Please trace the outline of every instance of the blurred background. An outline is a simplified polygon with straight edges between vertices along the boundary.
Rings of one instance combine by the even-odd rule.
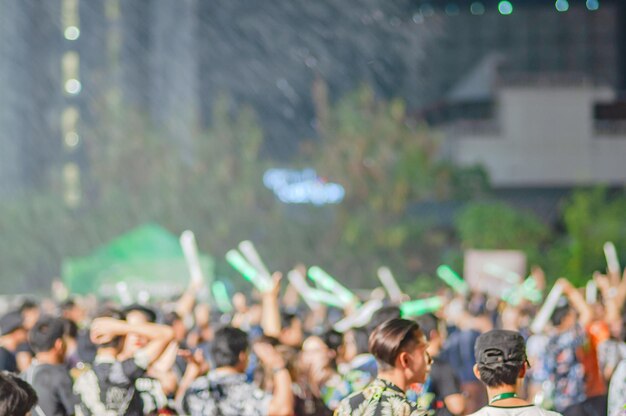
[[[194,230],[207,272],[236,288],[247,285],[224,261],[224,254],[244,239],[252,240],[270,268],[286,271],[297,263],[318,264],[351,287],[374,288],[376,268],[387,264],[410,295],[443,285],[433,277],[436,266],[446,262],[461,271],[464,249],[522,249],[530,263],[542,266],[552,281],[562,275],[582,284],[605,263],[601,244],[612,240],[623,257],[626,252],[626,2],[619,0],[356,0],[352,1],[130,0],[0,0],[0,286],[3,293],[48,293],[53,280],[61,279],[75,291],[99,291],[99,282],[141,281],[185,284],[187,273],[177,240],[183,229]]]

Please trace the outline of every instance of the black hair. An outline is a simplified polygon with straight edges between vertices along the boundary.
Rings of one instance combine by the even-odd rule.
[[[478,369],[481,381],[489,387],[509,386],[516,385],[518,376],[524,365],[524,362],[516,361],[507,361],[505,362],[486,364],[482,364],[478,363]]]
[[[328,348],[337,352],[340,347],[342,346],[343,342],[343,334],[333,329],[328,329],[330,330],[325,331],[321,336],[322,341],[328,346]]]
[[[38,308],[39,306],[37,302],[31,299],[25,299],[20,306],[19,310],[21,314],[22,313],[27,310],[34,309]]]
[[[128,306],[123,310],[124,315],[128,315],[131,312],[139,312],[143,314],[147,321],[147,322],[152,323],[156,322],[157,317],[156,312],[152,309],[148,307],[138,304],[132,304]]]
[[[164,325],[172,326],[176,320],[177,321],[182,320],[182,319],[179,314],[174,311],[171,311],[163,315],[162,321]]]
[[[57,340],[62,339],[65,332],[65,326],[63,320],[46,316],[37,321],[33,327],[29,332],[29,344],[36,353],[48,351],[52,349]]]
[[[61,303],[59,306],[62,311],[70,310],[76,306],[76,303],[74,299],[70,298]]]
[[[38,400],[36,392],[29,384],[13,374],[6,372],[0,372],[0,415],[7,416],[24,416],[34,407]]]
[[[234,366],[240,362],[240,354],[248,350],[249,346],[248,338],[246,333],[240,329],[229,326],[226,326],[216,331],[211,348],[211,355],[217,368],[221,367]]]
[[[397,356],[402,352],[421,342],[422,333],[419,326],[416,322],[404,319],[393,319],[386,321],[375,329],[369,337],[369,350],[376,359],[379,370],[386,370],[394,367]]]
[[[568,314],[570,312],[571,308],[569,304],[564,304],[566,305],[559,306],[555,309],[551,316],[550,320],[554,326],[560,326],[563,321]]]
[[[436,331],[434,332],[439,332],[439,319],[435,315],[431,313],[427,313],[419,317],[417,320],[424,334],[430,342],[431,332]]]
[[[280,312],[281,328],[286,329],[291,327],[293,323],[293,320],[298,317],[296,313],[290,312],[292,311],[281,310]]]
[[[73,321],[69,319],[63,318],[61,318],[63,322],[64,326],[64,336],[68,337],[69,338],[76,339],[78,336],[78,325]]]

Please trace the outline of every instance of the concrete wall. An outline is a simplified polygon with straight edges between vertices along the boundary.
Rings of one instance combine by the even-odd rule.
[[[497,114],[494,123],[499,126],[498,131],[487,134],[474,133],[469,129],[448,130],[448,146],[453,160],[466,165],[481,163],[486,167],[495,186],[566,186],[601,183],[617,184],[626,183],[626,129],[620,134],[609,136],[595,135],[593,109],[594,103],[609,101],[614,97],[610,90],[586,85],[566,87],[505,87],[500,90],[497,97]]]

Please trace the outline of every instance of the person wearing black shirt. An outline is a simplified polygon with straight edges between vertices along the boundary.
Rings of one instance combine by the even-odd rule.
[[[72,380],[64,363],[66,347],[64,340],[65,326],[63,320],[58,318],[42,317],[32,328],[29,333],[29,341],[32,348],[35,352],[35,358],[29,368],[23,373],[22,377],[33,386],[39,399],[37,408],[34,413],[35,415],[56,416],[70,416],[74,415],[79,402],[72,389]]]
[[[93,368],[82,373],[75,383],[75,390],[81,397],[81,409],[84,415],[111,416],[143,416],[143,404],[135,386],[136,380],[144,375],[148,366],[158,358],[173,339],[174,335],[171,327],[150,323],[144,323],[131,326],[125,321],[110,316],[122,317],[115,312],[96,319],[92,322],[90,334],[93,342],[99,346]],[[123,338],[131,333],[141,337],[145,337],[148,341],[146,345],[129,358],[124,359],[119,356]]]
[[[432,314],[427,314],[420,317],[418,321],[421,327],[428,339],[429,345],[427,350],[433,359],[429,376],[424,385],[424,389],[421,399],[424,403],[419,403],[435,411],[435,416],[450,416],[462,414],[465,408],[465,398],[462,393],[460,382],[452,366],[440,358],[439,354],[445,340],[444,336],[444,332],[439,330],[439,319]]]
[[[13,311],[6,314],[0,318],[0,370],[12,372],[18,372],[18,368],[16,358],[16,352],[19,346],[27,340],[27,333],[23,325],[22,314],[18,311]]]

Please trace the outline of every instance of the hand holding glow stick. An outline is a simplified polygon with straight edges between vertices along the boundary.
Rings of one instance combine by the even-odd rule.
[[[470,289],[467,283],[459,276],[447,265],[442,265],[437,268],[437,276],[441,279],[457,293],[462,295],[466,295],[469,293]]]
[[[385,288],[392,302],[400,304],[402,300],[402,293],[398,285],[389,268],[385,267],[380,267],[377,272],[379,278],[381,282]]]
[[[560,283],[556,283],[548,295],[544,303],[539,311],[536,316],[530,327],[531,331],[536,334],[541,332],[544,328],[548,322],[558,303],[559,299],[563,293],[563,288]]]
[[[290,283],[294,287],[305,302],[311,309],[315,309],[319,307],[319,303],[313,300],[309,297],[309,293],[312,289],[306,282],[305,278],[299,271],[295,270],[291,270],[288,274],[288,278]]]
[[[586,285],[586,302],[589,304],[595,304],[597,301],[597,296],[598,288],[596,282],[592,280],[589,280]]]
[[[244,240],[239,245],[239,249],[243,255],[251,265],[257,269],[260,273],[268,278],[272,275],[271,274],[261,259],[259,255],[252,242],[248,240]]]
[[[231,250],[226,253],[226,259],[230,265],[243,275],[243,277],[254,285],[262,293],[271,289],[272,285],[270,279],[263,276],[241,256],[241,254],[235,250]]]
[[[427,313],[435,312],[440,309],[443,305],[442,299],[437,296],[428,298],[415,300],[402,303],[400,306],[401,317],[421,316]]]
[[[350,291],[342,285],[335,279],[329,275],[323,270],[316,266],[314,266],[308,269],[308,274],[311,279],[322,288],[328,292],[335,294],[345,306],[353,304],[359,303],[358,298]]]
[[[191,278],[191,282],[196,286],[201,286],[204,280],[198,254],[197,245],[194,233],[189,230],[185,230],[180,237],[180,242],[189,270]]]

